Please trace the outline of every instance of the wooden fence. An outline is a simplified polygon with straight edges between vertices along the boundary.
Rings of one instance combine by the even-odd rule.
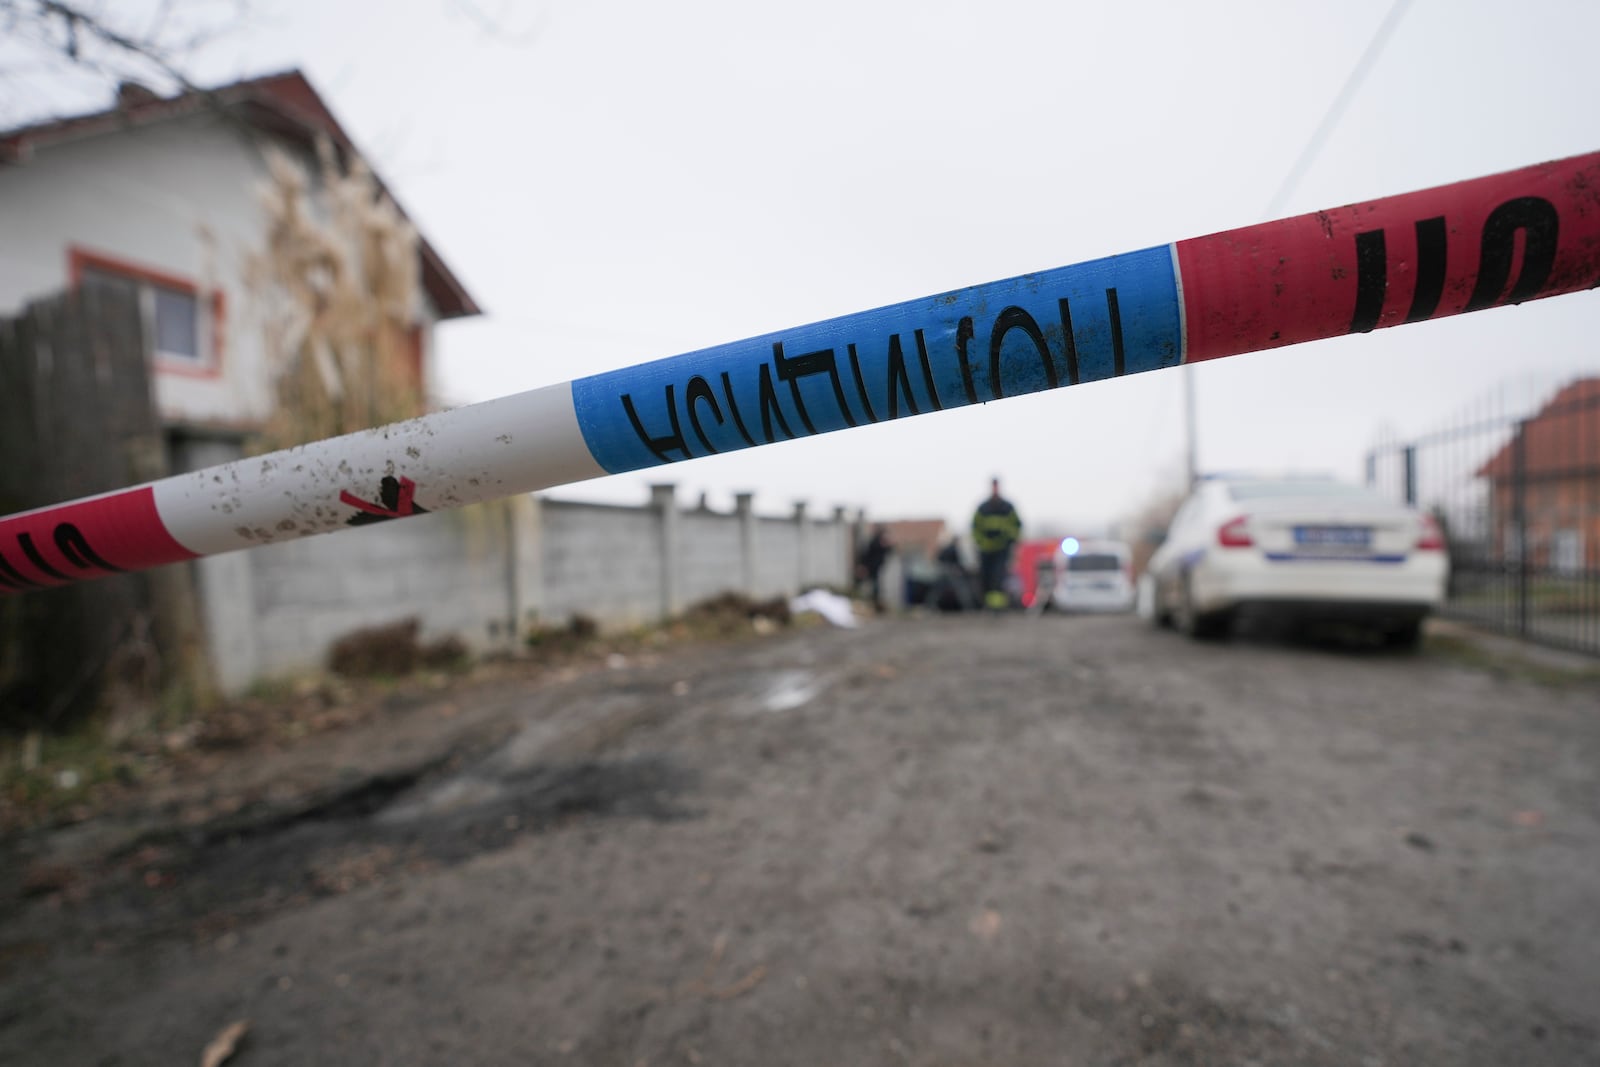
[[[96,287],[31,303],[16,319],[0,319],[0,514],[9,514],[157,478],[167,474],[166,448],[153,403],[143,320],[135,295]],[[0,598],[0,730],[63,729],[118,702],[143,706],[177,686],[191,698],[203,698],[208,689],[189,567],[175,567],[148,574],[126,575]],[[0,545],[0,558],[27,561],[30,545]],[[37,566],[21,568],[17,574],[38,574]]]

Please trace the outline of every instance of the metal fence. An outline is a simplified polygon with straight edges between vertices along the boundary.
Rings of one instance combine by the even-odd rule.
[[[1446,534],[1452,563],[1448,597],[1442,613],[1546,645],[1600,655],[1600,375],[1569,379],[1520,398],[1504,393],[1477,404],[1452,425],[1408,441],[1383,439],[1367,454],[1367,484],[1434,514]]]

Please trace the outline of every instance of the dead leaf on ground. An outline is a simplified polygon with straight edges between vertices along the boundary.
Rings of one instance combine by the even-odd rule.
[[[974,916],[969,925],[971,932],[986,941],[991,940],[997,935],[1002,925],[1002,917],[995,909],[988,908]]]
[[[234,1054],[240,1041],[249,1029],[250,1023],[246,1018],[232,1022],[222,1029],[204,1049],[200,1062],[201,1067],[219,1067]]]

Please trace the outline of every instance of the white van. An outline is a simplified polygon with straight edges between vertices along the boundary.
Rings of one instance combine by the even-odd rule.
[[[1135,604],[1135,589],[1131,576],[1132,556],[1130,547],[1125,543],[1113,541],[1081,541],[1067,537],[1056,555],[1056,581],[1050,605],[1057,610],[1069,612],[1114,612],[1131,611]]]

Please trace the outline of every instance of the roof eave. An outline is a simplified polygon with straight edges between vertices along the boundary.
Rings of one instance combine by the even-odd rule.
[[[208,90],[32,125],[0,134],[0,165],[28,162],[37,146],[61,143],[189,114],[208,100],[226,107],[238,107],[250,124],[267,131],[315,138],[319,133],[330,137],[343,149],[359,156],[360,152],[300,70],[288,70]],[[482,309],[437,250],[418,232],[423,285],[440,321],[483,314]],[[304,91],[321,114],[309,113],[277,85]],[[393,200],[403,216],[409,217],[374,169],[374,177],[382,191]]]

